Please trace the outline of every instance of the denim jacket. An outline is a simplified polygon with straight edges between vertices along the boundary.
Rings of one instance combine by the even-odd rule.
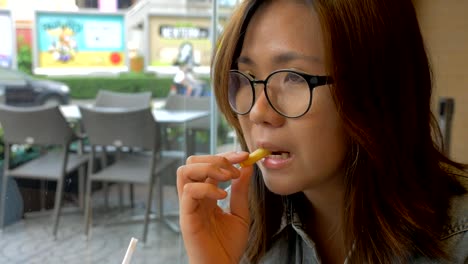
[[[289,210],[291,214],[286,213],[283,217],[280,228],[273,238],[275,240],[265,256],[261,259],[259,263],[266,264],[292,264],[297,263],[316,264],[321,263],[320,258],[316,250],[315,244],[311,238],[307,235],[303,228],[298,215],[294,213],[294,210]],[[452,257],[451,264],[468,264],[468,194],[455,197],[452,199],[449,211],[450,221],[444,228],[444,232],[441,238],[444,249]],[[419,264],[426,264],[447,263],[440,260],[432,259],[428,259],[424,257],[413,257],[410,263]],[[468,176],[457,176],[464,187],[468,190]],[[244,259],[241,263],[247,263]],[[347,258],[344,263],[347,264]]]

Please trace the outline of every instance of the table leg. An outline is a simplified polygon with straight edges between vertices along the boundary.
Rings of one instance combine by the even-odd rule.
[[[196,133],[195,130],[191,129],[186,129],[185,136],[185,151],[184,149],[185,154],[185,158],[187,158],[190,156],[195,154],[196,137]]]

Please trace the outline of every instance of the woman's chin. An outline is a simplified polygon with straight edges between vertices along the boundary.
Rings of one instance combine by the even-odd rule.
[[[297,186],[291,186],[291,185],[278,182],[274,181],[265,180],[264,182],[269,191],[270,191],[275,194],[279,195],[284,196],[290,195],[302,191],[298,189]]]

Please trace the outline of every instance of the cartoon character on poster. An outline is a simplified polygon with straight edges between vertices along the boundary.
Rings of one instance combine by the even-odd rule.
[[[73,60],[76,55],[77,51],[77,46],[76,42],[74,38],[75,32],[71,29],[67,27],[63,26],[62,27],[48,30],[47,33],[53,40],[49,48],[49,52],[51,52],[55,60],[65,63],[69,61]]]

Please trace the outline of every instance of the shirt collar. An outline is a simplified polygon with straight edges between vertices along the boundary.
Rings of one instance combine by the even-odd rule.
[[[289,225],[294,226],[292,227],[303,229],[303,224],[298,213],[297,212],[291,202],[287,202],[285,207],[284,205],[284,207],[281,221],[280,226],[277,231],[274,235],[275,236],[280,233]]]

